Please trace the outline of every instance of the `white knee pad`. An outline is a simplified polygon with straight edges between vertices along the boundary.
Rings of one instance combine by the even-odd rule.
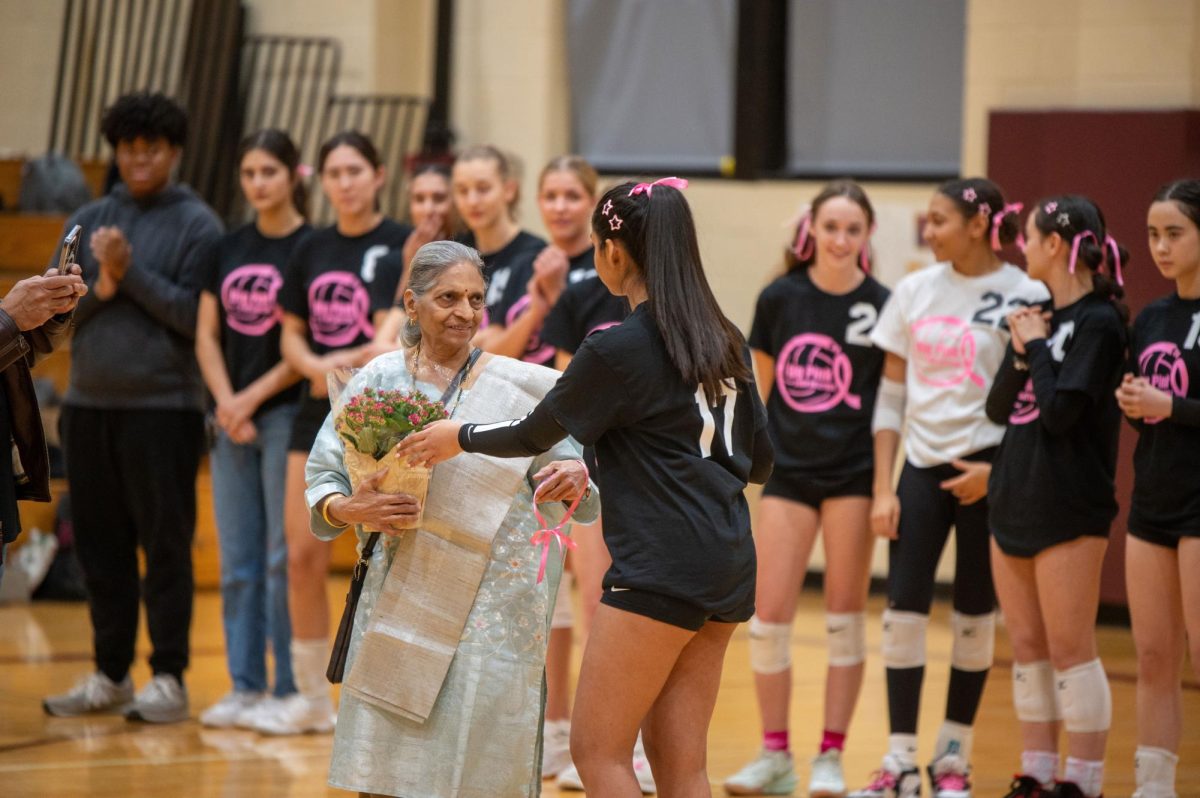
[[[951,621],[953,638],[951,660],[952,667],[964,671],[977,672],[989,669],[994,662],[995,612],[978,615],[968,615],[952,612]]]
[[[927,614],[886,609],[883,614],[883,641],[882,650],[885,666],[889,668],[903,669],[923,666],[926,661],[926,634],[929,618]]]
[[[749,622],[749,647],[752,670],[758,674],[768,675],[784,672],[791,667],[791,654],[790,647],[792,627],[790,623],[772,623],[761,621],[756,614]]]
[[[1013,701],[1018,720],[1025,722],[1053,722],[1061,719],[1055,683],[1055,674],[1050,662],[1043,660],[1025,664],[1013,663]]]
[[[1107,677],[1099,658],[1062,671],[1055,671],[1058,700],[1064,725],[1068,732],[1086,733],[1107,731],[1111,727],[1112,711],[1112,699]]]
[[[573,609],[571,599],[571,590],[572,578],[570,572],[564,570],[560,580],[551,621],[551,629],[573,629]]]
[[[864,662],[866,653],[865,628],[865,612],[853,613],[825,613],[829,657],[828,664],[835,667],[853,666]]]

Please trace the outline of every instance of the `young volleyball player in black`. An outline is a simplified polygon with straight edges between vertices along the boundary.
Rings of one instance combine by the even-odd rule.
[[[815,542],[821,530],[826,562],[824,584],[828,650],[823,731],[818,755],[813,761],[808,793],[811,798],[833,798],[846,792],[840,757],[863,678],[865,654],[865,609],[874,539],[869,524],[873,477],[872,415],[885,353],[868,338],[889,292],[866,272],[875,210],[859,185],[842,179],[824,187],[801,222],[787,260],[787,272],[765,288],[758,300],[749,340],[776,454],[775,467],[759,505],[756,532],[758,560],[756,612],[750,623],[750,654],[764,739],[760,756],[725,781],[725,790],[733,795],[790,794],[798,785],[788,733],[792,686],[791,649],[792,620]]]
[[[1114,484],[1120,414],[1114,395],[1125,360],[1127,310],[1121,303],[1120,268],[1128,256],[1107,233],[1103,216],[1092,202],[1081,196],[1057,196],[1040,201],[1029,216],[1024,249],[1030,275],[1050,288],[1054,308],[1048,321],[1040,308],[1021,309],[1007,316],[1012,340],[988,396],[987,411],[992,422],[1006,425],[1005,437],[994,459],[988,486],[994,581],[1013,647],[1013,695],[1023,740],[1022,768],[1006,798],[1100,796],[1107,734],[1111,721],[1111,697],[1105,672],[1098,657],[1094,630],[1108,530],[1117,512]],[[1059,726],[1065,727],[1068,755],[1062,780],[1057,783]]]
[[[765,482],[773,464],[765,413],[754,382],[743,337],[721,312],[703,273],[692,215],[675,179],[650,184],[624,184],[605,193],[591,218],[598,274],[613,293],[628,297],[633,310],[626,322],[584,342],[556,386],[525,420],[484,425],[442,423],[410,437],[398,455],[434,463],[466,450],[500,456],[528,456],[569,435],[595,449],[599,482],[606,494],[604,537],[613,558],[582,664],[572,728],[572,754],[588,793],[613,797],[641,795],[630,760],[640,726],[658,786],[678,795],[708,795],[706,741],[726,647],[736,624],[750,619],[754,608],[755,555],[744,488],[748,482]]]
[[[1200,179],[1174,181],[1158,191],[1148,212],[1149,249],[1162,276],[1175,282],[1176,291],[1149,304],[1136,318],[1131,341],[1131,370],[1116,393],[1121,408],[1140,433],[1134,456],[1135,475],[1126,551],[1126,576],[1133,633],[1138,654],[1136,798],[1175,798],[1175,770],[1184,723],[1180,673],[1185,655],[1190,646],[1192,672],[1200,678],[1200,550],[1200,476],[1197,454],[1200,449]]]

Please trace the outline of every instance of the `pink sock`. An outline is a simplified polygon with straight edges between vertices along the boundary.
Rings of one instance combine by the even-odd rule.
[[[789,731],[785,729],[780,731],[770,731],[764,732],[763,739],[763,746],[766,751],[785,751],[789,750]]]
[[[835,749],[839,751],[843,751],[845,746],[846,734],[827,729],[824,730],[819,752],[823,754],[828,750]]]

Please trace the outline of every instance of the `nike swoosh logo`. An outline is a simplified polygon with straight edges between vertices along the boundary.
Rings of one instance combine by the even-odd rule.
[[[630,590],[629,588],[625,588],[613,586],[609,588],[609,592],[621,592]]]

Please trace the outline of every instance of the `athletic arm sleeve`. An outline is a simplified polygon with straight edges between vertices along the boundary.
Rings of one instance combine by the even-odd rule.
[[[1029,376],[1028,368],[1022,369],[1017,368],[1017,355],[1010,345],[996,375],[986,401],[986,415],[994,423],[1002,426],[1006,425],[1011,414],[1017,397]]]
[[[1026,343],[1033,386],[1039,409],[1039,421],[1051,435],[1061,435],[1073,426],[1090,404],[1090,396],[1081,390],[1061,390],[1058,385],[1058,377],[1054,370],[1054,362],[1046,339],[1038,339]]]
[[[567,432],[554,417],[543,399],[524,419],[486,424],[465,424],[460,428],[458,438],[461,448],[466,452],[477,453],[498,457],[521,457],[542,455],[568,436]]]

